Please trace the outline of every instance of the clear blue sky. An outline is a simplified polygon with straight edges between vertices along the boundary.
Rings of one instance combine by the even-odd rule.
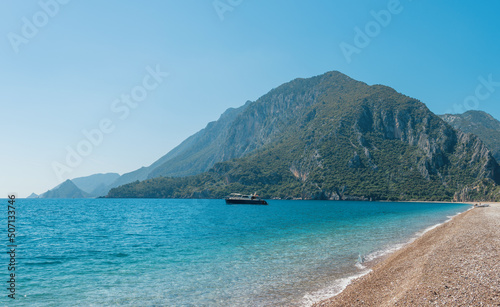
[[[481,77],[500,82],[499,2],[401,0],[397,1],[351,1],[220,0],[216,11],[213,0],[143,1],[50,0],[34,1],[5,0],[0,3],[0,67],[1,109],[0,198],[13,191],[23,198],[32,192],[41,193],[58,184],[58,180],[108,172],[125,173],[150,164],[211,121],[216,120],[225,109],[239,106],[264,94],[274,87],[298,77],[309,77],[336,69],[367,84],[384,84],[424,102],[434,113],[459,112],[472,108],[486,111],[500,119],[500,87],[496,84],[483,87],[476,93]],[[97,129],[103,119],[115,129],[103,135],[90,150],[83,145],[80,149],[88,155],[58,177],[53,168],[54,162],[65,163],[68,147],[75,148],[86,138],[81,131]],[[125,115],[121,95],[135,93],[137,106]],[[147,67],[170,73],[159,83],[152,77]],[[348,61],[341,48],[341,43],[357,48]],[[368,42],[359,37],[355,40],[356,28],[372,36]],[[388,11],[377,19],[371,12]],[[144,91],[143,78],[150,89]]]

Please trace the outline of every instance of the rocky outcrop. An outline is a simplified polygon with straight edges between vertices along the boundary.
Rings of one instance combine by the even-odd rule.
[[[471,110],[461,114],[448,114],[440,115],[441,118],[456,129],[466,133],[471,133],[479,137],[490,150],[494,158],[498,161],[500,161],[500,122],[494,118],[489,114],[482,111],[475,110]]]
[[[354,155],[350,161],[349,159],[348,166],[350,168],[357,168],[364,167],[364,166],[359,155],[358,156],[357,152],[354,152]]]

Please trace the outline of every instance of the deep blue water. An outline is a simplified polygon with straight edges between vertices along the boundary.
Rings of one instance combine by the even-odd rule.
[[[111,305],[144,306],[246,306],[305,305],[339,291],[346,278],[366,270],[357,262],[360,255],[369,259],[408,241],[424,229],[445,221],[451,216],[468,209],[469,205],[406,203],[310,201],[269,201],[269,206],[228,206],[221,200],[97,199],[67,200],[33,199],[18,199],[16,203],[17,227],[17,294],[16,305],[7,296],[7,290],[3,290],[2,304],[25,306],[94,306]],[[7,281],[8,254],[1,253],[4,266],[1,281]],[[8,243],[5,235],[4,249]]]

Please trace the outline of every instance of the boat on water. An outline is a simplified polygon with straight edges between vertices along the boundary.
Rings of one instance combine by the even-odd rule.
[[[265,200],[261,198],[255,193],[252,195],[244,195],[236,193],[232,193],[231,195],[225,198],[226,204],[242,204],[263,205],[267,205],[269,204]]]

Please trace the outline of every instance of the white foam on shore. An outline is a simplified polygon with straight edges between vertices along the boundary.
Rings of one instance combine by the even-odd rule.
[[[342,292],[353,280],[363,276],[371,272],[371,268],[366,270],[367,267],[357,261],[355,267],[363,271],[354,275],[344,278],[336,280],[333,285],[330,286],[312,293],[308,293],[303,297],[302,306],[306,306],[308,307],[323,300],[334,297]],[[447,216],[448,219],[443,222],[430,226],[421,231],[417,232],[410,240],[405,243],[394,244],[388,248],[371,253],[364,258],[368,262],[395,252],[398,250],[411,243],[431,230],[451,221],[455,217],[472,209],[475,207],[472,207],[464,211],[458,213],[452,216]]]
[[[447,216],[448,219],[441,223],[436,224],[427,228],[422,231],[416,233],[416,237],[410,242],[413,242],[416,238],[420,237],[426,233],[444,224],[449,222],[455,217],[471,209],[473,208],[471,208],[463,212],[460,212],[455,215],[451,216]]]
[[[359,262],[356,262],[355,266],[359,269],[361,270],[366,269],[366,265],[365,267],[362,263]]]
[[[393,253],[409,244],[413,243],[417,239],[422,236],[426,233],[442,225],[451,221],[455,217],[474,208],[472,207],[464,211],[458,213],[452,216],[447,216],[447,220],[428,227],[421,231],[415,233],[413,237],[410,238],[407,242],[403,243],[395,244],[386,249],[385,249],[371,253],[366,257],[366,261],[372,261],[383,256]]]
[[[385,249],[373,252],[366,256],[366,260],[368,261],[372,261],[376,259],[395,252],[403,247],[407,244],[412,242],[416,239],[414,238],[412,238],[409,242],[405,243],[395,244]]]
[[[373,270],[370,269],[362,271],[361,273],[344,278],[336,280],[332,285],[314,292],[308,293],[303,297],[301,305],[309,307],[310,306],[321,301],[335,296],[342,292],[353,280],[363,276],[371,272]]]

